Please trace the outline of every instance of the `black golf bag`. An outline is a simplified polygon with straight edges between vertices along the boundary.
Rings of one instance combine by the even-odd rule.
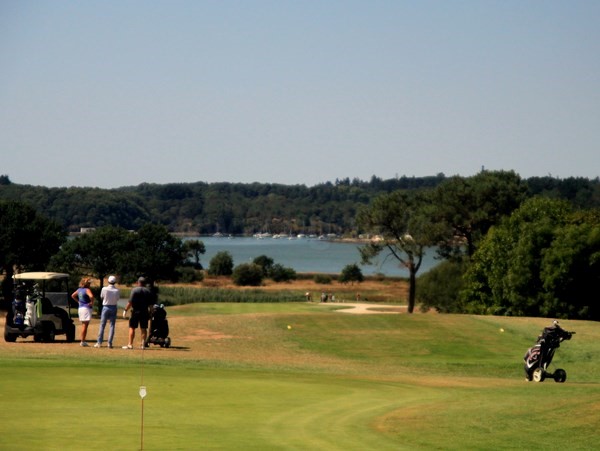
[[[524,370],[528,381],[542,382],[547,377],[552,377],[555,381],[560,383],[565,382],[567,375],[564,369],[557,369],[552,373],[548,372],[548,367],[552,361],[556,350],[560,347],[560,343],[565,340],[570,340],[572,336],[576,332],[568,332],[561,328],[556,320],[554,321],[553,326],[544,328],[542,332],[538,337],[535,345],[528,349],[524,357]]]
[[[156,304],[152,307],[150,331],[146,342],[146,346],[152,344],[159,345],[166,348],[170,347],[171,341],[169,337],[169,328],[168,321],[166,318],[167,314],[163,304]]]

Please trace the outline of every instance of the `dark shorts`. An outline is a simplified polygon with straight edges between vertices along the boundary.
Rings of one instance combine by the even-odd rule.
[[[138,327],[138,324],[141,329],[148,329],[148,321],[149,319],[148,314],[143,313],[139,311],[132,311],[132,314],[129,320],[129,327],[134,329]]]

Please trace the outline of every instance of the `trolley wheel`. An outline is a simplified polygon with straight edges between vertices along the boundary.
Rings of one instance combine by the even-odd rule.
[[[565,370],[561,369],[557,369],[554,373],[553,377],[556,383],[563,383],[566,381],[567,375]]]
[[[167,338],[165,338],[164,342],[164,346],[165,348],[169,348],[171,344],[171,340],[168,336]]]
[[[544,368],[536,368],[533,373],[533,381],[536,382],[540,382],[544,381],[545,377],[545,373],[543,369]]]

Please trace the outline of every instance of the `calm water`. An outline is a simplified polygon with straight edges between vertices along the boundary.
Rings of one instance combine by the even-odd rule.
[[[207,252],[201,256],[201,262],[206,269],[212,257],[220,251],[227,251],[233,256],[234,266],[246,262],[250,262],[258,256],[265,255],[273,259],[275,263],[292,268],[299,273],[340,273],[346,265],[355,263],[360,264],[360,255],[358,249],[359,244],[333,242],[306,238],[289,240],[284,239],[240,237],[232,238],[199,237],[194,239],[198,239],[204,242]],[[387,276],[397,276],[408,277],[408,271],[399,267],[397,260],[390,257],[387,261],[383,261],[383,257],[373,265],[359,265],[364,275],[371,275],[377,273],[381,273]],[[419,274],[422,274],[437,264],[434,251],[430,250],[425,256]]]

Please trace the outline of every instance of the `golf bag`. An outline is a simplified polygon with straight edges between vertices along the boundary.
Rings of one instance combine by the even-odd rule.
[[[560,343],[565,340],[570,340],[572,336],[576,332],[567,332],[559,326],[558,321],[554,321],[552,327],[546,327],[538,337],[535,345],[528,349],[524,357],[524,370],[528,381],[542,382],[547,377],[552,377],[555,381],[561,383],[566,381],[566,371],[563,369],[558,369],[552,373],[548,372],[548,367],[552,361],[556,350],[560,347]]]
[[[169,328],[168,321],[166,318],[167,314],[163,304],[156,304],[152,307],[150,331],[146,342],[146,346],[152,344],[159,345],[166,348],[170,347],[171,341],[169,337]]]
[[[27,301],[30,299],[24,286],[19,286],[15,291],[15,296],[12,302],[12,325],[15,327],[22,328],[26,326],[25,322],[27,313]]]
[[[25,325],[26,306],[25,301],[21,299],[15,298],[12,303],[12,311],[13,315],[12,320],[12,324],[16,327],[23,328]]]

